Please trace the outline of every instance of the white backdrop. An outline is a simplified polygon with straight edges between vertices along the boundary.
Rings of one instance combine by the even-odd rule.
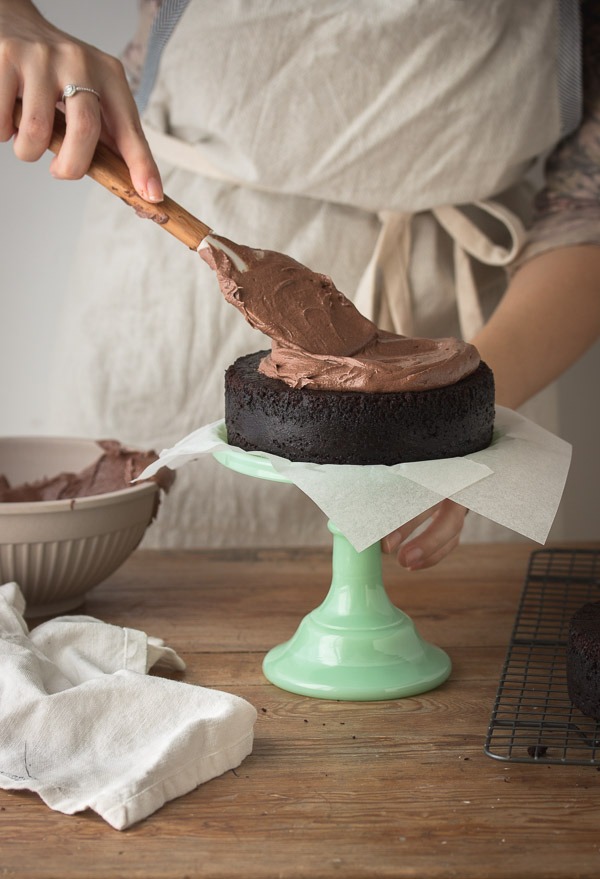
[[[43,432],[48,366],[52,355],[54,338],[70,263],[70,246],[77,238],[84,206],[90,187],[98,185],[86,178],[80,181],[55,181],[47,170],[53,156],[49,152],[36,163],[22,163],[14,157],[11,143],[0,145],[0,192],[1,214],[0,259],[0,322],[2,329],[0,352],[0,434],[27,434]],[[136,29],[138,0],[36,0],[36,7],[60,28],[117,56]]]
[[[0,436],[43,433],[48,374],[70,261],[70,245],[76,240],[81,216],[92,181],[57,182],[48,174],[49,154],[33,165],[15,160],[10,144],[0,144],[0,200],[1,206],[0,267]],[[600,347],[600,342],[558,382],[560,402],[560,435],[574,444],[574,457],[557,524],[551,534],[552,539],[600,539],[600,466],[598,452],[600,421],[598,384],[600,379]],[[135,30],[137,0],[38,0],[37,7],[61,28],[114,54],[118,54]]]

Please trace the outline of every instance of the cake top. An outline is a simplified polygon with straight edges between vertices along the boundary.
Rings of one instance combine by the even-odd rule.
[[[211,234],[204,239],[199,250],[201,257],[216,273],[221,290],[227,301],[240,310],[249,324],[272,338],[272,352],[261,362],[260,371],[270,377],[279,379],[293,387],[307,387],[312,389],[384,392],[433,389],[453,384],[475,371],[481,360],[475,346],[452,338],[432,339],[409,338],[380,330],[357,310],[353,303],[339,291],[328,276],[313,271],[285,254],[239,245],[225,238]]]

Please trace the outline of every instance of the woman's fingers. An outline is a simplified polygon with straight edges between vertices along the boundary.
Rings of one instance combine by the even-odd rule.
[[[460,536],[467,510],[453,501],[447,499],[409,522],[382,540],[382,547],[387,553],[396,551],[399,563],[410,570],[415,570],[431,567],[449,554],[459,542]],[[411,540],[406,540],[416,529],[428,519],[432,520],[427,528]]]
[[[163,192],[160,174],[143,132],[136,106],[130,91],[122,64],[112,57],[106,67],[111,78],[104,83],[104,88],[110,89],[110,100],[103,103],[104,124],[107,138],[121,155],[128,166],[131,178],[136,190],[142,197],[151,202],[162,201]]]
[[[145,200],[154,203],[162,201],[164,196],[160,173],[151,153],[142,130],[131,124],[124,125],[122,123],[112,135],[122,156],[128,167],[133,184],[136,190]]]
[[[89,168],[97,142],[101,139],[122,156],[128,167],[134,188],[145,199],[151,202],[160,202],[163,198],[161,178],[143,132],[136,106],[130,91],[123,68],[118,60],[94,49],[94,63],[86,80],[73,83],[92,86],[100,95],[100,101],[90,92],[79,92],[65,99],[66,134],[62,148],[50,167],[54,176],[72,179],[84,175]]]
[[[41,157],[50,143],[55,108],[68,84],[94,89],[100,96],[100,100],[91,92],[79,91],[65,99],[66,133],[62,146],[50,166],[53,176],[63,179],[79,179],[89,169],[97,143],[101,137],[120,153],[128,166],[134,187],[144,199],[155,202],[163,199],[160,175],[143,133],[137,110],[122,66],[117,59],[60,31],[44,19],[29,0],[4,3],[0,0],[0,140],[8,140],[15,132],[12,119],[16,97],[23,100],[22,118],[14,142],[14,152],[20,160],[33,161]]]
[[[18,91],[18,78],[15,72],[12,68],[6,68],[2,63],[0,58],[0,142],[4,142],[9,141],[15,132],[15,127],[13,117],[14,106]]]
[[[54,110],[53,97],[44,83],[28,81],[23,90],[22,97],[22,116],[14,141],[14,150],[16,157],[23,161],[30,162],[37,161],[46,151],[50,141],[54,119]]]
[[[459,544],[460,538],[460,529],[459,533],[455,534],[447,543],[440,546],[436,544],[432,552],[428,555],[423,552],[423,554],[419,553],[415,555],[412,564],[404,565],[411,571],[420,570],[432,567],[444,559]],[[409,550],[406,557],[410,558],[411,550]]]
[[[159,172],[144,135],[135,103],[131,94],[122,65],[117,59],[96,51],[96,62],[86,80],[100,95],[100,101],[90,92],[79,92],[72,96],[65,98],[66,134],[63,145],[58,155],[51,165],[51,171],[56,176],[69,178],[80,177],[88,170],[99,137],[121,155],[128,167],[134,188],[145,199],[151,202],[160,202],[163,198],[162,185]]]
[[[54,177],[61,179],[78,179],[84,176],[90,166],[102,127],[100,105],[98,98],[91,92],[80,91],[74,95],[65,99],[65,119],[66,123],[65,134],[60,150],[50,165],[50,170]]]
[[[422,524],[434,516],[442,502],[420,514],[383,538],[382,543],[382,548],[384,552],[389,553],[395,552],[404,541]]]

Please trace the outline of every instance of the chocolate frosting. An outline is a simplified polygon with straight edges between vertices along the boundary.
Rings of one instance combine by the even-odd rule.
[[[97,460],[79,473],[65,472],[30,483],[26,483],[12,487],[5,475],[0,475],[0,503],[42,501],[79,498],[102,494],[131,487],[132,480],[139,476],[147,466],[159,457],[155,452],[133,450],[122,446],[116,440],[104,440],[97,443],[102,453]],[[149,481],[155,481],[164,491],[168,491],[175,478],[175,473],[164,466]]]
[[[453,384],[473,372],[481,361],[475,346],[452,338],[433,340],[407,337],[380,330],[357,310],[353,303],[338,290],[328,276],[314,272],[286,255],[273,251],[255,249],[237,244],[225,238],[211,234],[204,239],[199,252],[204,261],[214,270],[225,299],[239,309],[250,325],[272,338],[272,351],[261,363],[259,370],[267,376],[280,379],[292,387],[307,387],[312,389],[384,392],[432,389]]]

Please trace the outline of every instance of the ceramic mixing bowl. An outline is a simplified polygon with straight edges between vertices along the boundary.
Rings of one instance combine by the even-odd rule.
[[[123,563],[139,543],[152,519],[159,489],[155,482],[145,482],[112,492],[74,499],[28,502],[0,503],[0,583],[16,581],[27,600],[27,616],[55,614],[77,607],[91,588],[105,579]],[[13,486],[64,472],[79,472],[99,458],[102,450],[93,440],[71,438],[26,437],[0,438],[0,474],[4,474]]]

